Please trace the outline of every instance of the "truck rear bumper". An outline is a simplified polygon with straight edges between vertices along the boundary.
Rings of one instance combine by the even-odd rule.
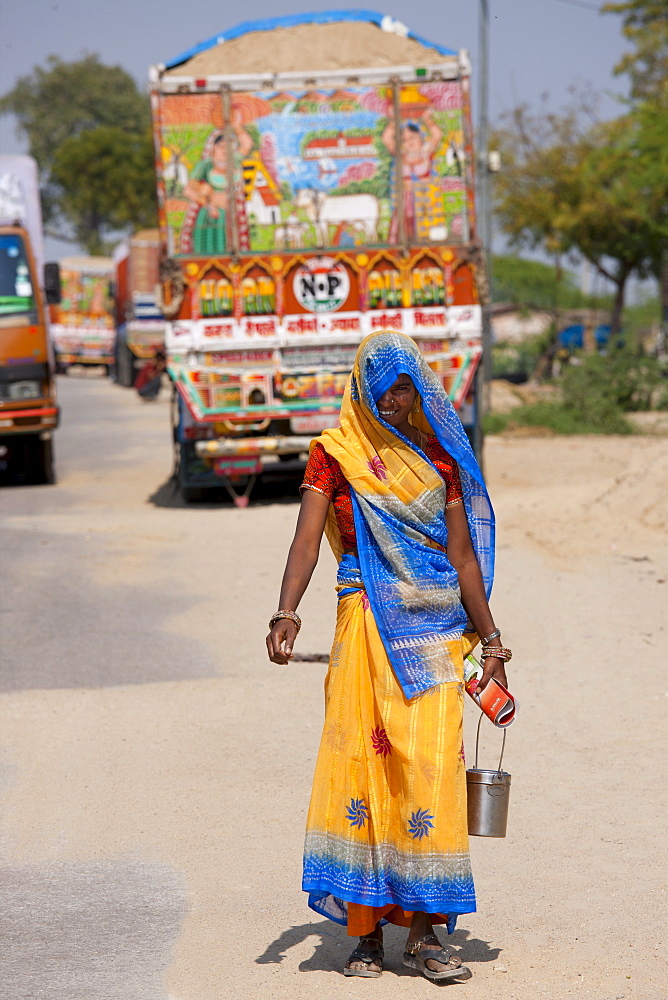
[[[82,355],[67,353],[56,352],[56,359],[59,364],[74,364],[95,366],[112,364],[115,356],[111,353],[101,353],[97,355]]]
[[[189,485],[214,486],[222,480],[237,483],[247,481],[252,477],[260,475],[265,479],[282,479],[291,474],[304,472],[305,456],[308,452],[312,440],[311,436],[289,436],[280,437],[228,438],[200,441],[189,443],[199,467],[191,483],[191,473],[185,474]]]
[[[0,408],[0,434],[26,434],[55,429],[59,422],[60,411],[58,406],[16,409],[12,410]]]
[[[248,458],[275,455],[297,455],[309,451],[312,436],[287,436],[283,437],[221,438],[196,442],[195,449],[197,456],[204,459],[225,458]]]

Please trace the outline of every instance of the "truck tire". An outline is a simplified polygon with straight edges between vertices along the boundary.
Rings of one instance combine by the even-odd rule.
[[[176,386],[172,386],[172,395],[170,403],[170,416],[172,427],[173,453],[174,460],[173,471],[173,477],[175,484],[175,489],[180,493],[184,503],[191,503],[202,499],[203,489],[185,485],[186,472],[183,457],[183,448],[180,439],[180,430],[182,415],[181,409],[182,405]]]
[[[174,441],[174,477],[179,491],[184,502],[188,504],[198,501],[202,499],[203,492],[201,488],[184,485],[185,471],[182,454],[182,447],[175,434]]]
[[[198,502],[202,500],[204,496],[204,492],[201,488],[185,487],[181,487],[181,495],[184,503],[189,504]]]
[[[42,441],[37,437],[26,440],[25,445],[25,458],[27,477],[28,481],[37,485],[51,485],[55,483],[54,455],[53,440]]]
[[[129,388],[133,386],[135,375],[135,356],[124,341],[117,345],[116,380],[118,384]]]

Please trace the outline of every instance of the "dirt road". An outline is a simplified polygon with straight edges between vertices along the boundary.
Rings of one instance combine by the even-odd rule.
[[[197,1000],[427,996],[436,988],[400,965],[400,932],[390,927],[387,970],[380,980],[350,981],[339,974],[349,946],[340,928],[309,912],[299,889],[302,833],[321,720],[324,665],[298,663],[284,669],[268,664],[262,645],[297,511],[295,502],[263,502],[244,511],[222,504],[183,507],[171,492],[167,400],[142,405],[135,394],[92,378],[61,379],[64,420],[57,439],[58,486],[0,489],[3,554],[0,690],[0,855],[0,996],[9,1000]],[[505,764],[513,777],[508,839],[471,842],[480,912],[461,921],[452,941],[475,972],[472,981],[448,988],[468,1000],[595,998],[599,1000],[659,1000],[666,996],[666,766],[668,535],[666,438],[488,439],[486,464],[499,523],[498,573],[493,608],[515,653],[511,684],[522,704],[518,723],[510,730]],[[302,609],[301,651],[327,652],[333,627],[333,559],[326,548]],[[490,726],[484,736],[484,761],[492,766],[501,743]],[[467,756],[476,718],[470,711]]]

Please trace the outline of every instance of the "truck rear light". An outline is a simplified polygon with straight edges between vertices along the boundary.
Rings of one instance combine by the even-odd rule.
[[[207,82],[206,78],[202,78],[200,79],[196,79],[195,82],[195,87],[199,89],[202,89],[206,87],[207,83]]]

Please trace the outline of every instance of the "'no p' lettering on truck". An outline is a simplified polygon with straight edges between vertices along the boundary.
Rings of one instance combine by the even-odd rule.
[[[166,321],[166,349],[175,392],[173,427],[177,474],[185,497],[198,488],[223,484],[243,505],[257,475],[270,476],[302,468],[312,436],[336,424],[343,391],[360,339],[373,330],[392,328],[414,337],[444,384],[471,435],[477,418],[475,375],[481,355],[481,251],[476,235],[469,62],[465,51],[456,52],[420,38],[392,18],[370,12],[338,11],[243,24],[150,71],[162,246],[160,304]]]

